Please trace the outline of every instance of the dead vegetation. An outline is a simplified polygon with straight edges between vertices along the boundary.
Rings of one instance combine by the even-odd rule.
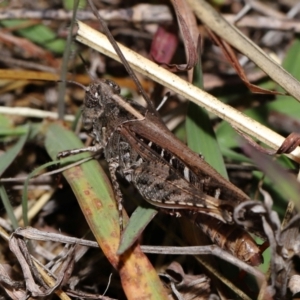
[[[284,299],[296,298],[299,291],[299,185],[297,181],[297,165],[300,161],[298,108],[300,99],[299,84],[299,4],[295,1],[225,1],[212,8],[201,1],[171,1],[158,4],[129,1],[105,1],[96,4],[117,41],[138,53],[163,65],[166,70],[157,69],[146,61],[134,57],[129,63],[143,74],[138,77],[157,108],[166,92],[172,92],[159,112],[167,126],[225,177],[229,174],[229,179],[254,200],[245,202],[234,210],[235,223],[263,237],[258,243],[263,251],[264,263],[254,268],[214,245],[186,218],[178,218],[151,210],[132,187],[121,179],[125,210],[130,216],[138,206],[147,219],[156,218],[145,228],[138,222],[130,225],[137,231],[132,233],[138,241],[121,255],[117,254],[120,242],[117,212],[104,159],[90,160],[90,155],[86,154],[57,161],[56,156],[59,151],[90,145],[93,141],[81,127],[80,114],[85,91],[78,85],[64,82],[68,80],[87,85],[93,78],[108,78],[122,86],[122,94],[142,103],[141,95],[121,64],[91,49],[95,47],[105,47],[105,43],[93,35],[91,29],[81,27],[77,38],[78,25],[71,26],[73,1],[30,2],[16,1],[0,3],[0,51],[0,127],[1,149],[0,170],[1,174],[0,193],[1,201],[0,230],[1,235],[0,252],[0,294],[3,299],[22,299],[39,297],[46,299]],[[81,1],[75,18],[98,31],[99,23],[85,1]],[[193,74],[191,67],[195,66],[200,51],[202,64]],[[187,80],[201,87],[201,73],[205,92],[188,85]],[[263,230],[258,233],[253,220],[259,220]],[[142,247],[138,245],[155,245],[161,248]],[[192,250],[183,246],[204,246]],[[240,32],[224,20],[236,25]],[[244,216],[250,212],[254,219]]]

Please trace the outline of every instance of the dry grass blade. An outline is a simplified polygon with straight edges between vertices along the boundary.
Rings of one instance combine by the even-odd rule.
[[[17,116],[15,115],[22,116],[31,117],[44,119],[45,118],[58,119],[58,113],[54,112],[45,111],[43,110],[35,109],[24,107],[0,107],[0,113],[10,115],[12,115]],[[75,120],[75,117],[72,115],[65,115],[64,118],[65,121],[69,121],[71,122]]]

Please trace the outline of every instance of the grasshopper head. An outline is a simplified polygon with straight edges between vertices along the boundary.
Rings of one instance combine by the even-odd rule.
[[[83,125],[86,130],[91,130],[96,122],[98,122],[101,117],[105,112],[108,103],[113,103],[112,96],[116,94],[120,94],[120,88],[117,84],[110,80],[104,78],[104,80],[92,82],[86,89],[86,93],[84,101],[84,106],[82,115],[83,119]]]

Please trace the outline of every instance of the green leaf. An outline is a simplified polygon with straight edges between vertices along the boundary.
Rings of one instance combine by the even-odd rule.
[[[11,117],[7,116],[9,115],[4,114],[0,114],[0,127],[3,128],[11,128],[13,127],[13,123]]]
[[[74,6],[74,0],[63,0],[63,5],[66,10],[72,10]],[[80,0],[79,3],[78,8],[82,9],[86,7],[87,3],[86,0]]]
[[[47,27],[41,24],[37,24],[39,25],[34,25],[29,27],[16,30],[19,35],[37,44],[41,45],[50,50],[57,53],[62,53],[64,49],[65,45],[65,40],[57,38],[56,33]],[[13,27],[20,26],[27,23],[27,21],[21,20],[2,20],[0,23],[3,27],[9,28]]]
[[[19,138],[18,142],[6,152],[5,153],[1,155],[0,164],[0,177],[8,167],[15,159],[25,144],[26,140],[27,141],[30,129],[29,126],[24,126],[24,131],[27,127],[27,130],[24,135]]]
[[[134,212],[131,216],[129,222],[124,231],[121,238],[120,246],[117,253],[118,255],[122,255],[125,251],[129,249],[139,237],[140,235],[146,227],[151,221],[158,212],[156,209],[150,207],[146,207],[138,206]]]
[[[66,46],[66,41],[62,39],[55,39],[57,40],[50,41],[46,43],[45,44],[45,48],[53,52],[58,54],[62,54],[63,53]]]
[[[220,147],[225,148],[235,148],[240,147],[239,138],[241,138],[237,132],[226,122],[222,121],[217,128],[216,131],[217,138],[220,144]],[[258,108],[248,109],[242,112],[245,114],[249,117],[267,126],[267,120],[268,112],[266,108],[264,107],[260,107]]]
[[[4,127],[0,127],[0,136],[9,136],[7,137],[22,135],[26,134],[28,130],[29,129],[23,126],[16,126],[18,127],[10,128]]]
[[[13,122],[12,124],[12,119],[9,115],[1,114],[0,115],[0,140],[2,141],[10,139],[15,138],[14,136],[22,135],[26,134],[28,130],[28,126],[24,125],[18,126],[14,126]]]
[[[249,145],[245,145],[245,149],[247,153],[252,159],[257,166],[269,177],[272,182],[280,192],[287,200],[289,199],[293,201],[298,210],[300,210],[300,202],[299,200],[300,188],[299,184],[292,174],[290,174],[269,156],[261,153]]]
[[[287,52],[282,64],[283,68],[284,68],[290,73],[297,79],[300,80],[300,72],[299,68],[300,60],[300,38],[298,35],[297,38],[296,38]]]
[[[116,255],[119,244],[120,231],[119,224],[119,216],[110,182],[98,162],[94,160],[89,161],[66,170],[63,173],[74,193],[85,217],[96,239],[109,261],[116,269],[120,271],[120,278],[127,297],[131,299],[143,299],[146,297],[150,299],[167,299],[163,287],[155,270],[149,262],[146,256],[137,248],[131,250],[120,256]],[[55,160],[59,151],[70,149],[79,148],[83,146],[74,133],[57,124],[50,125],[46,134],[45,146],[50,156]],[[65,164],[76,159],[88,157],[90,154],[81,154],[63,159],[61,163]],[[136,286],[132,287],[132,282],[139,282],[140,287]],[[136,272],[138,266],[139,272]]]
[[[91,160],[78,166],[65,170],[63,173],[70,185],[85,216],[87,221],[97,240],[107,240],[107,244],[117,250],[118,244],[113,237],[119,234],[119,222],[118,213],[115,202],[114,197],[109,180],[97,161]],[[69,149],[81,148],[84,146],[74,133],[57,124],[51,124],[46,133],[45,146],[48,153],[53,160],[57,160],[57,154],[61,151]],[[76,155],[67,157],[60,160],[60,166],[66,166],[77,161],[91,156],[88,152]]]
[[[299,115],[299,102],[292,97],[287,95],[276,95],[276,100],[269,103],[265,106],[270,110],[275,111],[286,114],[291,117],[296,118],[298,121]],[[300,61],[300,40],[299,36],[296,38],[287,52],[285,58],[283,62],[283,67],[297,79],[300,80],[300,67],[299,69]],[[284,92],[284,90],[278,85],[277,91]]]
[[[13,146],[3,154],[1,155],[0,164],[0,176],[3,176],[2,175],[5,171],[16,158],[19,153],[24,146],[28,138],[30,130],[30,126],[23,126],[24,132],[25,134],[19,138],[19,139],[15,144],[14,146]],[[0,195],[4,206],[8,215],[9,219],[10,219],[12,224],[15,229],[18,227],[18,224],[14,214],[13,209],[10,203],[5,190],[3,186],[1,184],[0,186]]]

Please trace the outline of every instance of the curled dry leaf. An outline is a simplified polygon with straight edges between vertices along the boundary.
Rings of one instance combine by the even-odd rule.
[[[294,256],[299,255],[300,251],[299,245],[300,231],[299,232],[300,224],[300,218],[299,214],[292,218],[286,227],[280,232],[279,239],[277,242],[277,250],[276,254],[273,259],[274,261],[274,267],[272,270],[272,274],[275,279],[276,277],[275,289],[276,287],[276,294],[280,298],[284,297],[287,293],[288,286],[294,294],[296,291],[294,284],[299,276],[297,269],[293,262]],[[297,275],[297,277],[293,276]]]
[[[282,95],[284,94],[277,91],[272,91],[265,89],[264,89],[249,82],[249,81],[234,52],[232,47],[224,40],[218,36],[216,35],[210,30],[206,27],[206,29],[208,32],[213,41],[219,46],[227,60],[229,61],[232,66],[236,71],[241,79],[245,84],[253,93],[264,94],[278,95]]]
[[[188,300],[197,299],[201,300],[202,299],[208,299],[211,293],[210,288],[210,280],[205,274],[199,275],[195,275],[185,274],[185,273],[182,267],[178,262],[174,261],[167,267],[163,276],[167,278],[170,282],[170,286],[174,295],[178,298],[174,299],[183,299]]]
[[[14,253],[18,260],[22,269],[24,276],[27,291],[28,290],[34,296],[42,296],[43,294],[42,290],[40,288],[36,283],[35,281],[29,265],[24,256],[18,244],[18,238],[13,235],[12,235],[10,239],[9,244],[10,250]]]
[[[295,133],[291,133],[284,141],[280,147],[277,151],[277,154],[288,153],[290,153],[300,145],[300,134],[293,132]]]
[[[187,22],[192,22],[196,25],[196,20],[194,15],[190,9],[184,1],[178,0],[173,0],[172,3],[175,11],[184,45],[187,59],[187,64],[169,64],[170,61],[176,49],[177,39],[175,35],[169,32],[165,31],[159,30],[156,35],[151,47],[151,55],[155,60],[157,62],[167,69],[172,72],[185,71],[192,69],[196,64],[198,60],[198,35],[194,36],[190,27],[193,28],[196,26],[188,26]],[[160,56],[156,56],[160,53],[164,53],[163,60],[159,60]],[[163,44],[160,42],[163,37],[169,43],[164,42]]]
[[[287,294],[288,287],[291,289],[292,293],[298,292],[299,280],[300,277],[292,259],[300,253],[300,215],[294,211],[294,215],[291,219],[287,221],[287,225],[282,229],[280,223],[279,216],[272,208],[273,202],[269,194],[260,188],[260,190],[264,197],[264,202],[260,203],[256,201],[250,201],[243,203],[235,209],[235,213],[234,215],[236,222],[244,226],[245,226],[245,222],[240,221],[245,211],[251,211],[255,214],[259,215],[263,224],[264,234],[269,241],[271,253],[270,272],[270,282],[264,294],[267,292],[273,297],[277,299],[283,299]]]
[[[15,271],[12,267],[8,265],[0,264],[0,285],[6,292],[11,299],[16,300],[21,299],[25,299],[26,295],[25,286],[23,281],[16,281],[12,279],[12,276],[16,276]]]

